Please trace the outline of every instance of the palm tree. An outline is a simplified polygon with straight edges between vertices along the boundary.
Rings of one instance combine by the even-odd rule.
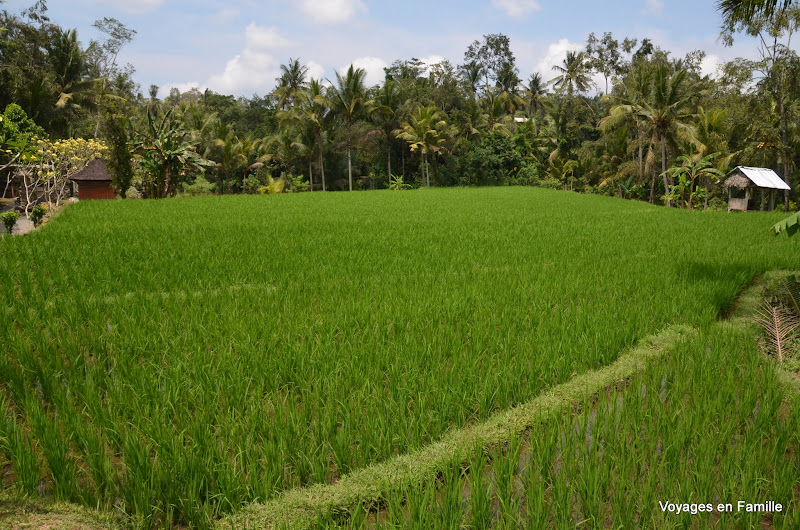
[[[621,95],[610,95],[611,100],[616,102],[609,111],[609,115],[601,120],[599,124],[601,129],[605,132],[621,125],[628,125],[632,124],[635,126],[636,144],[638,151],[638,180],[644,180],[644,161],[643,157],[644,145],[643,137],[646,126],[646,120],[640,112],[644,101],[650,93],[652,82],[651,69],[643,64],[637,64],[632,66],[630,71],[623,81],[622,86],[625,92]]]
[[[667,200],[667,206],[671,206],[669,182],[667,171],[667,144],[675,144],[679,135],[690,141],[696,136],[695,129],[687,123],[693,116],[690,112],[690,101],[692,97],[685,85],[687,74],[686,70],[680,70],[669,76],[665,66],[658,66],[653,77],[651,93],[649,98],[643,101],[638,113],[642,116],[649,125],[652,132],[651,148],[648,154],[648,165],[653,165],[655,158],[655,147],[660,146],[661,153],[662,172]]]
[[[537,113],[544,109],[544,98],[546,94],[546,84],[542,79],[540,73],[533,73],[528,80],[527,84],[524,88],[524,95],[526,102],[526,109],[528,116],[532,118]]]
[[[309,68],[300,64],[299,59],[294,59],[290,58],[289,65],[280,65],[281,75],[275,80],[278,84],[272,95],[279,98],[278,108],[284,109],[289,103],[293,109],[296,104],[296,99],[298,94],[306,85],[306,76]]]
[[[337,84],[328,90],[328,98],[335,113],[345,122],[349,189],[352,192],[352,149],[354,142],[354,127],[365,113],[371,103],[367,98],[365,84],[366,71],[351,65],[344,76],[337,72]]]
[[[477,96],[477,89],[480,82],[485,73],[485,69],[480,63],[473,61],[462,66],[461,67],[462,78],[463,78],[468,88],[473,99]]]
[[[204,151],[204,156],[208,159],[216,162],[217,173],[219,178],[218,188],[219,194],[224,194],[225,190],[225,184],[231,177],[234,172],[243,168],[247,163],[247,158],[244,153],[244,145],[230,125],[219,122],[217,126],[213,143]]]
[[[518,89],[521,82],[518,76],[518,71],[512,63],[504,62],[496,75],[496,86],[500,91],[502,93],[507,93],[510,95],[516,95]]]
[[[402,124],[401,128],[397,133],[397,137],[407,142],[412,152],[420,152],[423,159],[426,186],[430,187],[430,179],[427,154],[432,153],[437,153],[441,151],[449,133],[449,129],[441,113],[433,104],[427,107],[419,106],[415,114],[406,122]]]
[[[328,126],[330,116],[329,103],[325,93],[325,88],[319,80],[312,79],[306,89],[300,91],[297,95],[298,106],[289,114],[279,113],[278,118],[283,121],[288,117],[300,126],[303,135],[309,134],[314,140],[310,142],[307,137],[303,142],[305,156],[310,158],[309,169],[310,190],[313,191],[313,183],[312,168],[313,158],[316,157],[322,183],[322,190],[326,191],[326,185],[323,158],[325,130]]]
[[[759,16],[771,17],[779,9],[785,9],[791,4],[793,0],[718,0],[717,7],[726,21],[734,22],[745,22]]]
[[[383,133],[386,141],[387,149],[387,183],[392,176],[391,165],[391,154],[392,140],[394,136],[394,132],[398,127],[398,112],[401,102],[400,86],[396,81],[389,79],[384,84],[379,91],[375,99],[375,105],[372,109],[371,114],[373,120]]]
[[[585,62],[583,52],[568,51],[562,65],[557,65],[553,66],[553,70],[560,73],[551,82],[558,92],[565,92],[571,97],[576,93],[581,93],[585,92],[591,87],[592,83],[588,67]]]
[[[56,120],[60,134],[68,135],[75,112],[93,104],[90,94],[94,84],[94,80],[87,77],[88,67],[85,54],[77,40],[76,30],[65,31],[58,28],[52,37],[48,47],[48,55],[53,71],[53,84],[57,94],[56,111],[59,116]]]

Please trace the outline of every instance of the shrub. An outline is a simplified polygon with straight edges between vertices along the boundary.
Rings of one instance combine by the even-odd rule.
[[[309,187],[309,183],[304,180],[304,176],[302,175],[295,176],[290,174],[288,178],[290,182],[290,190],[294,192],[301,192],[308,191]]]
[[[0,215],[0,219],[5,227],[8,234],[11,234],[13,229],[19,218],[19,214],[14,211],[8,211]]]
[[[267,185],[259,189],[259,193],[264,194],[279,194],[284,192],[286,185],[286,180],[282,177],[275,179],[271,176],[267,176]]]
[[[36,204],[31,211],[29,218],[33,223],[35,227],[40,226],[44,219],[47,213],[46,208],[41,204]]]
[[[514,184],[531,186],[532,185],[536,185],[540,178],[539,168],[535,165],[526,165],[519,169],[519,170],[516,174]]]
[[[392,175],[390,178],[389,186],[388,186],[390,190],[399,190],[410,189],[412,186],[404,181],[402,176]]]
[[[546,188],[555,189],[563,189],[564,186],[560,180],[553,178],[550,177],[542,179],[538,182],[538,186]]]
[[[244,178],[242,185],[242,189],[243,193],[248,194],[258,194],[260,189],[264,184],[260,178],[256,174],[251,174]]]
[[[182,195],[187,196],[204,196],[211,195],[215,187],[215,184],[209,181],[201,175],[196,177],[195,181],[191,184],[182,183]]]

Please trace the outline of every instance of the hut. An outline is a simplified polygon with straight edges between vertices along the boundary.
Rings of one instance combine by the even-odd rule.
[[[77,195],[80,200],[93,199],[114,199],[116,195],[116,190],[112,185],[112,178],[107,172],[105,159],[97,158],[88,163],[86,167],[69,178],[73,183],[77,185],[77,191],[72,195]]]
[[[754,209],[755,194],[756,190],[760,190],[760,210],[765,211],[767,189],[770,195],[769,206],[770,211],[775,208],[775,190],[789,190],[789,187],[772,169],[741,166],[737,166],[725,178],[724,185],[728,190],[728,211],[746,211]],[[735,198],[734,195],[741,195]]]

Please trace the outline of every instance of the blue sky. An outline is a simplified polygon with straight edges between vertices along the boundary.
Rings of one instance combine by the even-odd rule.
[[[552,77],[552,66],[562,60],[567,50],[583,46],[589,33],[611,31],[619,40],[626,36],[650,39],[677,56],[700,47],[709,54],[703,68],[710,74],[719,62],[740,56],[755,57],[756,43],[743,37],[731,48],[724,48],[718,39],[720,19],[714,8],[715,0],[626,0],[607,2],[580,0],[482,0],[466,1],[441,0],[389,2],[376,0],[297,0],[293,2],[262,0],[48,0],[50,19],[64,27],[76,27],[82,43],[101,36],[90,26],[94,20],[107,16],[116,18],[139,32],[135,40],[123,52],[121,61],[132,63],[136,69],[135,79],[146,90],[151,83],[162,87],[161,96],[173,85],[185,90],[192,86],[238,95],[265,94],[271,90],[280,65],[292,57],[302,59],[315,77],[334,78],[334,72],[353,63],[368,70],[368,80],[375,83],[382,78],[382,67],[397,59],[416,57],[433,62],[445,58],[458,65],[467,46],[484,34],[501,32],[509,36],[522,78],[538,70],[545,78]],[[15,13],[32,4],[34,0],[6,0],[2,7]]]

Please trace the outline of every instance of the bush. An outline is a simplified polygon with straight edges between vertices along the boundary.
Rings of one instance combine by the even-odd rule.
[[[196,177],[195,181],[191,184],[184,183],[182,186],[182,196],[205,196],[210,195],[214,192],[215,184],[210,182],[201,175]]]
[[[0,219],[5,227],[8,234],[11,234],[13,229],[19,218],[19,214],[14,211],[7,211],[0,215]]]
[[[46,208],[41,204],[36,204],[31,211],[29,218],[33,223],[35,228],[36,227],[40,226],[44,219],[47,213]]]
[[[275,179],[271,176],[267,176],[267,185],[259,189],[259,193],[264,194],[279,194],[284,192],[286,185],[286,180],[282,177]]]
[[[255,174],[251,174],[244,178],[242,185],[242,192],[246,194],[258,194],[260,189],[265,183]]]
[[[540,180],[537,185],[544,188],[557,189],[563,189],[564,187],[563,183],[557,179],[548,177]]]
[[[290,190],[294,192],[303,192],[308,191],[309,187],[309,183],[304,180],[304,176],[302,175],[295,176],[290,174],[288,178],[290,183]]]
[[[136,187],[132,186],[130,186],[127,190],[125,194],[125,198],[128,199],[136,199],[141,198],[141,197],[140,193]]]
[[[538,167],[534,165],[526,165],[519,169],[519,170],[516,174],[514,184],[530,186],[537,184],[540,178],[540,173]]]

